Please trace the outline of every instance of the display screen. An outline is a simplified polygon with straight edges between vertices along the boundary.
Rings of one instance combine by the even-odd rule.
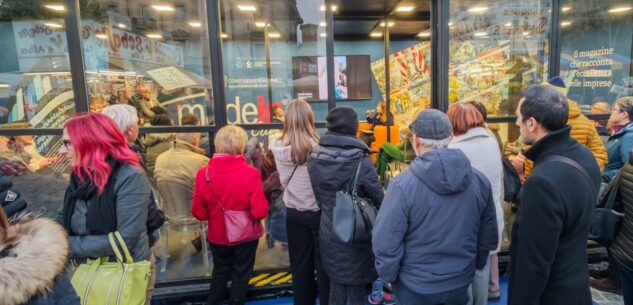
[[[372,99],[370,61],[369,55],[349,55],[347,56],[334,56],[335,97],[337,100],[356,99]],[[316,100],[327,100],[328,96],[327,79],[327,65],[325,56],[302,56],[300,57],[293,57],[293,75],[294,97],[311,101]]]

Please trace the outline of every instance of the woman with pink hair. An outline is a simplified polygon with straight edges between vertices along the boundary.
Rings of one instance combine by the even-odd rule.
[[[146,225],[151,187],[148,179],[140,164],[138,155],[129,149],[125,138],[114,121],[105,115],[98,113],[90,113],[76,116],[67,122],[64,127],[61,146],[59,152],[67,158],[71,165],[71,175],[69,187],[66,192],[60,221],[69,233],[69,257],[82,264],[86,259],[115,255],[108,239],[108,233],[118,231],[123,238],[135,262],[150,260],[151,254]],[[155,270],[153,266],[148,288],[148,301],[155,278]]]

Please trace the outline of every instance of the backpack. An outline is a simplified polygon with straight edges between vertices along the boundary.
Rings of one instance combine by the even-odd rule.
[[[509,159],[505,157],[502,158],[503,168],[503,179],[504,197],[504,201],[514,203],[518,203],[518,196],[520,192],[521,188],[521,181],[518,174]]]

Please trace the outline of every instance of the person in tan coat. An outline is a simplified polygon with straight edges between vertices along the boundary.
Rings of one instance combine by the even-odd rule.
[[[581,113],[581,109],[575,101],[568,99],[568,103],[569,111],[567,125],[571,125],[571,136],[581,144],[587,147],[592,153],[598,164],[601,172],[608,162],[608,155],[604,143],[595,128],[594,123]],[[567,90],[559,77],[556,77],[543,84],[549,86],[566,95]],[[533,164],[530,160],[525,160],[525,169],[524,171],[525,177],[529,176],[532,170]],[[524,148],[528,149],[529,147]]]

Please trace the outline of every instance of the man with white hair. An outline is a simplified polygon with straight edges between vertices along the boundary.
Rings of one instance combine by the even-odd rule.
[[[497,247],[498,237],[495,207],[490,184],[484,175],[472,167],[468,159],[460,149],[446,149],[452,135],[452,126],[447,116],[439,110],[428,109],[422,111],[411,125],[413,146],[417,156],[408,169],[391,181],[374,225],[372,241],[377,273],[386,282],[391,282],[399,304],[430,304],[462,305],[468,302],[468,288],[473,279],[476,270],[485,267],[489,252]]]
[[[122,104],[117,104],[106,107],[100,112],[113,119],[127,140],[128,144],[134,144],[137,139],[139,135],[139,129],[138,120],[139,122],[137,111],[133,106]]]

